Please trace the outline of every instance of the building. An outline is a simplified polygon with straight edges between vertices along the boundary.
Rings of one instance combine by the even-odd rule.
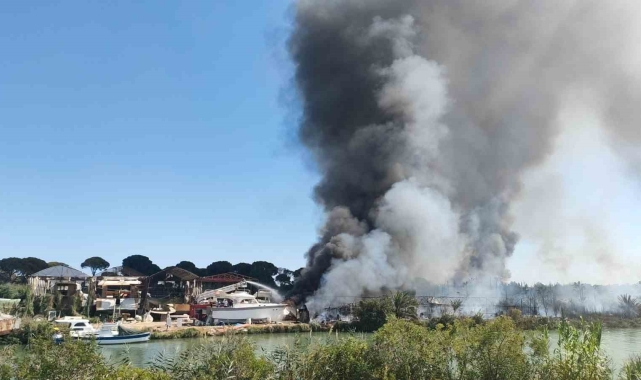
[[[59,265],[42,270],[33,274],[28,277],[28,282],[35,296],[39,296],[47,294],[54,294],[58,291],[67,296],[73,295],[75,292],[84,288],[86,289],[87,281],[90,277],[89,275],[73,268]]]
[[[143,279],[142,290],[142,295],[143,299],[150,298],[178,303],[188,303],[201,292],[199,276],[184,269],[173,266],[164,269],[154,274]]]

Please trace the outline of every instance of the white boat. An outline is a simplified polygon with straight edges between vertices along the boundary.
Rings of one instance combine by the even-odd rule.
[[[90,323],[88,319],[85,319],[81,317],[64,317],[54,321],[55,325],[64,326],[70,330],[70,336],[76,338],[93,337],[97,332]]]
[[[286,309],[288,305],[284,304],[267,302],[259,302],[255,296],[243,290],[233,291],[245,288],[245,283],[241,283],[205,292],[197,297],[197,302],[200,303],[208,302],[211,306],[207,307],[207,319],[206,324],[217,324],[220,322],[236,322],[251,323],[255,321],[274,322],[282,320],[286,314]]]

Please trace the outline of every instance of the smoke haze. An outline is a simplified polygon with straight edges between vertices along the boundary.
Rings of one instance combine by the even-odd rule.
[[[461,1],[301,0],[296,4],[294,28],[288,44],[296,69],[296,82],[302,106],[299,136],[323,177],[315,189],[315,198],[328,214],[318,243],[307,252],[307,266],[293,293],[311,297],[312,307],[321,308],[342,297],[381,293],[388,289],[411,288],[415,277],[435,283],[485,278],[509,279],[506,263],[517,245],[519,223],[533,240],[541,244],[541,256],[559,268],[569,261],[553,247],[568,235],[535,227],[555,219],[561,207],[548,207],[550,215],[534,217],[530,226],[519,211],[533,209],[524,198],[532,193],[523,188],[523,177],[543,166],[554,151],[557,137],[565,130],[561,116],[576,93],[589,103],[603,138],[632,173],[640,156],[636,145],[641,138],[635,106],[641,98],[641,88],[636,68],[641,61],[636,44],[641,34],[636,22],[641,6],[637,2],[555,1]],[[603,222],[590,215],[580,215],[578,224],[596,239]],[[607,239],[600,237],[587,245],[602,244],[596,261],[613,266]],[[559,192],[547,191],[552,198],[541,203],[559,201]],[[548,191],[547,182],[536,184]]]

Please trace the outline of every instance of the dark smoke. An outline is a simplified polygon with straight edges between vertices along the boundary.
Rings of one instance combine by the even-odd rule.
[[[632,74],[619,62],[625,59],[617,26],[633,22],[628,14],[634,5],[615,7],[592,1],[531,1],[393,0],[302,0],[297,3],[294,30],[288,45],[296,68],[296,82],[303,106],[299,135],[323,176],[315,191],[316,200],[329,214],[320,241],[307,252],[307,267],[292,294],[307,296],[317,292],[317,298],[360,294],[409,285],[414,276],[437,282],[452,279],[461,281],[482,276],[508,278],[504,262],[513,253],[518,237],[511,229],[510,202],[519,195],[521,173],[541,163],[550,152],[559,129],[557,118],[566,98],[575,91],[588,91],[601,95],[599,103],[616,145],[641,140],[637,119],[630,116],[641,94],[638,86],[630,84]]]

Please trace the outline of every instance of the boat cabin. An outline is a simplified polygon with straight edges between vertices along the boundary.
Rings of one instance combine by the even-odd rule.
[[[67,328],[71,331],[70,332],[71,336],[78,336],[91,335],[95,333],[95,330],[88,320],[80,317],[66,317],[54,321],[56,325]]]

